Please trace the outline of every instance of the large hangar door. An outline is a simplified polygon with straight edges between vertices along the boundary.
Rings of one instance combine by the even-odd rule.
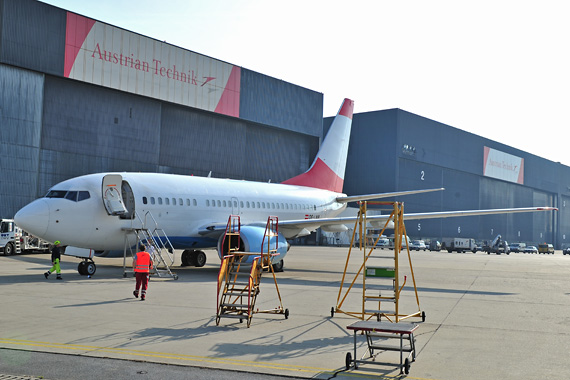
[[[560,231],[560,248],[562,249],[570,247],[570,197],[562,195],[560,200],[561,202],[558,213],[559,226],[558,230]]]

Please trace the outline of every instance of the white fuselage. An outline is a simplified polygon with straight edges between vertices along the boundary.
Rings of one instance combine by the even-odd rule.
[[[263,225],[269,216],[277,216],[280,221],[324,218],[337,216],[347,205],[336,202],[336,198],[344,194],[309,187],[168,174],[146,173],[113,173],[122,177],[123,183],[128,183],[134,200],[134,210],[141,219],[156,220],[158,227],[163,229],[176,249],[214,247],[217,241],[203,233],[209,225],[225,225],[230,215],[240,215],[242,225],[253,224]],[[109,215],[104,206],[102,195],[102,182],[107,172],[82,176],[62,182],[53,187],[52,191],[89,193],[89,198],[81,200],[70,200],[63,197],[46,197],[38,199],[26,206],[16,214],[16,221],[23,229],[48,241],[60,240],[65,245],[96,250],[123,250],[125,246],[125,229],[139,223],[138,219],[123,219],[115,215]],[[294,237],[284,234],[286,238]]]

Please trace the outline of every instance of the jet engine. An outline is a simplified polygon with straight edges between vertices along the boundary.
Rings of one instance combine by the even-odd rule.
[[[271,258],[271,262],[275,271],[282,271],[283,265],[283,259],[291,246],[282,234],[278,234],[273,236],[267,236],[264,241],[265,227],[249,226],[241,226],[239,235],[221,235],[218,241],[217,250],[221,260],[223,256],[228,254],[229,249],[237,249],[241,252],[254,253],[258,253],[261,255],[263,244],[263,255],[267,254],[269,250],[275,250],[278,255]],[[247,258],[247,262],[252,262],[257,255],[252,255]],[[269,245],[267,240],[269,238]]]

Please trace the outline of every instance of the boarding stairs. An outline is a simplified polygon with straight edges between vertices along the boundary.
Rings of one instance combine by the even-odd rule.
[[[217,292],[217,304],[216,325],[219,325],[221,318],[233,318],[247,321],[247,327],[250,327],[253,314],[260,313],[284,314],[288,318],[288,309],[283,309],[281,299],[271,261],[271,257],[277,255],[277,246],[278,224],[277,217],[269,217],[267,223],[260,252],[244,252],[240,244],[240,216],[230,215],[221,247],[224,254],[219,270]],[[255,309],[256,300],[260,292],[261,278],[264,271],[272,272],[280,304],[276,309],[264,310]]]
[[[123,266],[124,272],[122,277],[127,277],[127,266],[126,259],[129,252],[131,259],[137,251],[140,243],[142,243],[150,254],[153,261],[153,267],[152,274],[162,278],[170,277],[177,281],[178,275],[171,271],[170,267],[174,264],[174,249],[168,237],[162,228],[159,227],[156,220],[148,210],[142,219],[135,211],[135,216],[131,223],[131,226],[122,229],[125,233],[124,261]],[[135,235],[136,244],[132,246],[132,235]]]

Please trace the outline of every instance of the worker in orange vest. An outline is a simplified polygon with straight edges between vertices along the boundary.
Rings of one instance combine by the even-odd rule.
[[[153,269],[153,262],[151,257],[149,253],[145,250],[145,247],[142,243],[139,247],[140,252],[137,252],[133,258],[133,268],[135,273],[136,281],[136,285],[133,294],[137,299],[139,295],[139,289],[141,289],[141,301],[145,300],[148,283],[150,275],[150,270]]]

